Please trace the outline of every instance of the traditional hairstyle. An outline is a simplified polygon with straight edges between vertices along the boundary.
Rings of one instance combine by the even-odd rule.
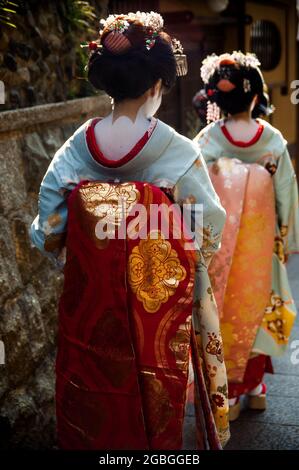
[[[269,98],[266,85],[259,67],[260,63],[256,56],[250,53],[245,54],[235,51],[231,54],[213,55],[209,56],[203,61],[201,69],[201,76],[205,86],[205,91],[208,102],[207,109],[207,120],[212,121],[218,119],[220,114],[220,109],[225,115],[229,114],[233,115],[247,110],[252,102],[253,98],[257,95],[257,102],[252,112],[252,117],[255,118],[264,115],[268,115],[272,113],[274,109],[269,103]]]
[[[186,57],[183,53],[183,49],[179,41],[173,39],[163,31],[163,18],[157,13],[136,12],[125,15],[111,15],[105,20],[101,20],[102,29],[99,34],[100,39],[87,44],[91,52],[87,68],[89,81],[95,88],[103,90],[117,102],[129,98],[138,98],[156,83],[158,79],[162,79],[162,84],[165,89],[170,89],[175,83],[176,75],[185,75],[187,71]]]

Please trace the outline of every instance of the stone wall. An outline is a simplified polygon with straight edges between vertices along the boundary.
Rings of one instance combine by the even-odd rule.
[[[80,47],[81,43],[96,38],[99,25],[99,18],[106,15],[108,0],[88,0],[90,7],[87,11],[94,14],[95,18],[88,16],[81,4],[85,3],[77,0],[67,0],[63,1],[51,0],[44,2],[36,0],[17,0],[16,14],[10,14],[11,22],[17,27],[13,28],[0,22],[0,78],[3,82],[5,87],[5,103],[0,105],[0,111],[60,101],[73,98],[93,95],[95,91],[85,78],[84,68],[88,55],[86,50]]]
[[[55,152],[81,123],[91,116],[105,115],[111,107],[108,97],[102,96],[74,100],[66,102],[0,113],[0,311],[0,337],[5,347],[5,364],[0,366],[0,448],[52,448],[55,444],[54,372],[57,314],[57,300],[61,290],[62,274],[30,244],[28,229],[37,211],[37,199],[40,182]]]

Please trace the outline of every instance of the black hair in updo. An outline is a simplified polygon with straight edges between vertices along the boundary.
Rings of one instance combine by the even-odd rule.
[[[141,96],[161,78],[164,89],[168,90],[174,85],[176,78],[176,62],[169,38],[165,33],[161,33],[156,39],[154,46],[148,51],[144,44],[138,45],[133,45],[125,54],[117,55],[110,52],[107,48],[103,47],[101,51],[94,51],[90,57],[88,65],[88,79],[93,86],[98,89],[103,90],[117,102],[127,99],[135,99]]]
[[[208,98],[211,102],[215,102],[226,115],[232,115],[243,112],[248,110],[255,95],[259,96],[257,102],[252,112],[252,117],[255,118],[262,115],[266,115],[270,113],[271,109],[269,105],[269,98],[265,91],[265,86],[262,75],[258,68],[242,66],[231,64],[226,64],[220,66],[214,73],[205,88]],[[236,87],[230,91],[222,91],[217,86],[221,79],[228,80]]]

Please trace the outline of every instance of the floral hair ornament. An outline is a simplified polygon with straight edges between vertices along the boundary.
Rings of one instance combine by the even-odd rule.
[[[133,13],[109,15],[107,19],[101,19],[100,22],[99,40],[81,44],[81,47],[88,48],[90,52],[101,51],[104,46],[111,54],[120,55],[126,53],[134,44],[130,37],[134,34],[128,30],[133,25],[137,25],[139,28],[139,32],[135,38],[138,43],[143,42],[146,49],[149,50],[154,46],[159,33],[163,29],[164,21],[161,15],[152,11],[148,13],[137,11],[139,12]]]
[[[99,33],[100,39],[89,43],[81,44],[81,47],[87,47],[91,53],[98,51],[100,54],[104,48],[114,55],[120,55],[124,54],[135,45],[140,45],[144,44],[145,50],[150,51],[153,47],[158,37],[163,30],[164,20],[160,14],[152,11],[148,13],[138,11],[134,13],[109,15],[106,19],[100,19],[100,29]],[[184,53],[182,45],[179,40],[172,38],[171,43],[172,50],[176,60],[176,71],[178,76],[183,76],[187,74],[188,69],[187,62],[187,58]]]
[[[208,87],[211,79],[217,70],[218,70],[222,67],[226,68],[232,66],[238,69],[241,67],[259,69],[260,63],[255,54],[249,53],[244,54],[240,51],[235,51],[231,54],[227,53],[219,55],[213,54],[209,56],[202,62],[201,73],[201,77],[204,83],[208,86],[207,95],[212,100],[207,102],[207,123],[218,120],[221,115],[220,109],[214,101],[213,103],[213,96],[217,90],[219,90],[226,93],[231,91],[236,88],[235,84],[231,82],[229,75],[225,72],[213,89]],[[245,93],[251,92],[251,85],[249,79],[243,79],[243,88]]]
[[[207,84],[218,68],[219,69],[222,65],[235,65],[236,67],[257,68],[261,65],[255,54],[249,53],[244,54],[240,51],[235,51],[231,54],[224,53],[219,56],[215,54],[209,56],[203,60],[201,70],[201,77],[204,83]]]
[[[110,15],[106,20],[102,19],[100,22],[101,28],[100,34],[101,42],[109,51],[115,54],[122,54],[128,51],[133,45],[129,38],[130,36],[129,31],[130,25],[139,25],[143,33],[142,38],[145,47],[148,51],[154,46],[156,40],[163,28],[164,21],[161,15],[152,11],[148,13],[138,11],[135,13],[129,13],[126,15],[122,14],[118,15]]]

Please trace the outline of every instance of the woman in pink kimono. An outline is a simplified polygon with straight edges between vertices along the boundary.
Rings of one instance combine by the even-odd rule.
[[[199,146],[208,165],[213,184],[227,212],[227,217],[221,249],[211,262],[209,272],[220,315],[226,365],[228,370],[230,409],[230,420],[236,419],[240,412],[240,395],[247,394],[249,409],[266,409],[266,387],[263,381],[263,373],[272,371],[270,356],[280,356],[286,349],[296,312],[288,282],[285,264],[289,254],[299,250],[298,191],[294,170],[287,148],[287,143],[279,131],[257,116],[269,114],[273,110],[268,105],[263,78],[259,68],[259,61],[254,55],[236,52],[219,56],[213,55],[204,60],[201,71],[207,101],[207,119],[213,122],[203,129],[195,139]],[[204,101],[202,91],[195,99],[202,109]],[[225,117],[220,120],[221,112]]]

